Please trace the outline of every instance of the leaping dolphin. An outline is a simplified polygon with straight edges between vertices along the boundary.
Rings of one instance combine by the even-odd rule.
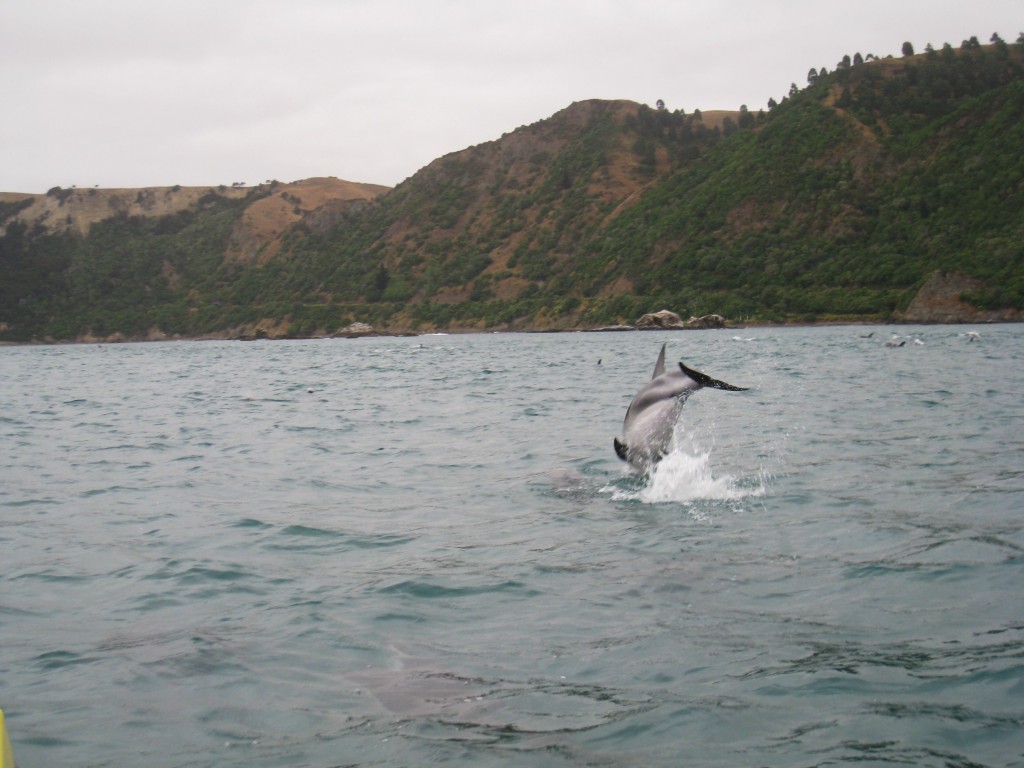
[[[705,387],[731,391],[744,391],[749,388],[735,386],[712,378],[703,373],[689,368],[680,361],[679,369],[666,372],[665,365],[666,344],[663,344],[650,382],[640,389],[629,406],[623,424],[623,440],[614,439],[614,449],[619,458],[642,470],[649,469],[667,454],[675,423],[686,400],[694,392]]]

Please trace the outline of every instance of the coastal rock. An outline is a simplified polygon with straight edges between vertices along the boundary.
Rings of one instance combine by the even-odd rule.
[[[645,314],[638,319],[636,323],[636,329],[643,330],[682,329],[686,327],[680,316],[674,312],[664,309],[657,312]]]
[[[368,324],[360,322],[354,322],[345,328],[341,330],[335,335],[346,338],[355,338],[373,335],[376,333],[374,327]]]
[[[685,326],[688,329],[720,329],[725,327],[725,318],[720,315],[714,314],[711,314],[700,317],[691,317],[686,321]]]
[[[691,317],[685,321],[676,313],[664,309],[658,312],[645,314],[637,321],[636,326],[637,330],[694,329],[717,329],[725,327],[725,318],[720,315],[712,314],[699,317]]]

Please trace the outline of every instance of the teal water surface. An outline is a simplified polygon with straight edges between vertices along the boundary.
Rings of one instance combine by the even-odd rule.
[[[874,328],[844,327],[691,332],[436,336],[281,342],[199,342],[2,348],[0,356],[0,697],[19,766],[631,766],[1024,766],[1024,326]],[[611,450],[626,409],[666,341],[670,357],[750,391],[698,391],[683,408],[675,449],[649,478],[631,473]],[[896,333],[905,346],[883,345]]]

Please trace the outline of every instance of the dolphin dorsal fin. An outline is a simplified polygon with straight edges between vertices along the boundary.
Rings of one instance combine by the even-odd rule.
[[[665,360],[666,344],[663,344],[652,376],[652,380],[665,373]]]

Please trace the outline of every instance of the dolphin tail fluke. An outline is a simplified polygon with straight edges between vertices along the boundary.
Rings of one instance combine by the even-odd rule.
[[[687,367],[681,361],[679,364],[681,369],[684,374],[696,382],[702,387],[705,387],[729,391],[745,391],[749,388],[735,386],[719,380],[710,377],[703,373]]]
[[[615,451],[617,455],[620,459],[624,461],[628,461],[627,456],[627,446],[617,438],[614,438],[614,445]]]

